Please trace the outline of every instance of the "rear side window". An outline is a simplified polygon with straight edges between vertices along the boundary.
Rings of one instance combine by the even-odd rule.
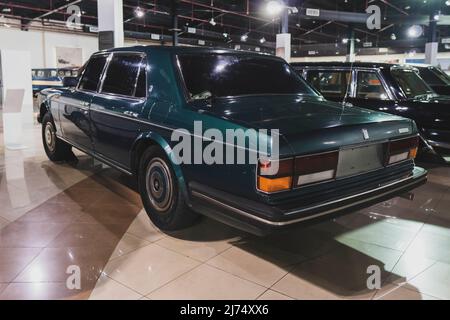
[[[100,78],[105,67],[107,56],[95,56],[97,57],[92,57],[88,64],[87,63],[86,69],[81,79],[79,88],[82,90],[93,91],[97,91],[98,83],[100,82]]]
[[[138,77],[140,74],[141,66],[143,63],[143,59],[141,55],[134,54],[130,55],[122,54],[115,54],[112,59],[109,65],[104,82],[102,92],[103,93],[115,94],[125,96],[134,97],[137,92],[138,81]],[[138,93],[142,95],[142,92]],[[144,93],[145,95],[145,88]]]
[[[374,72],[362,72],[358,72],[357,91],[357,98],[366,99],[387,100],[388,96],[384,88],[378,75]]]
[[[81,90],[93,91],[97,91],[99,81],[107,60],[107,56],[95,56],[97,57],[92,57],[87,65],[79,86]]]
[[[307,76],[307,80],[312,86],[323,94],[326,98],[343,99],[346,95],[350,85],[351,77],[351,71],[322,71],[310,70]]]

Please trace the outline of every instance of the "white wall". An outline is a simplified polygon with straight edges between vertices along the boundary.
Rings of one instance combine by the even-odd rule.
[[[94,34],[91,35],[87,34],[64,33],[36,30],[22,31],[14,27],[7,28],[2,26],[0,28],[0,49],[19,50],[25,50],[30,52],[32,68],[54,68],[57,66],[56,55],[56,47],[82,48],[83,62],[87,60],[90,56],[98,50],[98,37]],[[125,42],[125,46],[131,46],[141,44],[152,44],[152,42],[140,41],[128,39]]]

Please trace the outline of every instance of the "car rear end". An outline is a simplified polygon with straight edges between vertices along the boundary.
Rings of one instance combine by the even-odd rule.
[[[344,125],[305,134],[286,136],[293,151],[293,155],[279,160],[267,161],[260,161],[255,171],[255,188],[256,198],[251,198],[195,184],[191,185],[195,201],[206,208],[206,214],[227,223],[255,234],[264,235],[274,231],[333,217],[354,211],[408,192],[426,182],[427,178],[426,170],[416,167],[414,162],[419,145],[419,136],[413,122],[407,119],[397,118],[402,120],[350,126]],[[277,173],[273,176],[271,166],[278,167]]]

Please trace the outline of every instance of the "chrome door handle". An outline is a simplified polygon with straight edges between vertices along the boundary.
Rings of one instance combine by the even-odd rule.
[[[80,106],[85,107],[89,107],[90,105],[90,103],[86,102],[82,102],[81,101]]]
[[[135,113],[131,111],[126,111],[125,110],[124,115],[135,118],[138,118],[139,114],[137,113]]]

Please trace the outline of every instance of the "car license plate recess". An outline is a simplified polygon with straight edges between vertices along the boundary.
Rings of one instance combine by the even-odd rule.
[[[350,148],[340,150],[339,154],[339,158],[337,172],[336,177],[338,178],[352,176],[382,168],[384,155],[383,148],[383,144],[372,144],[374,145],[361,146]]]

